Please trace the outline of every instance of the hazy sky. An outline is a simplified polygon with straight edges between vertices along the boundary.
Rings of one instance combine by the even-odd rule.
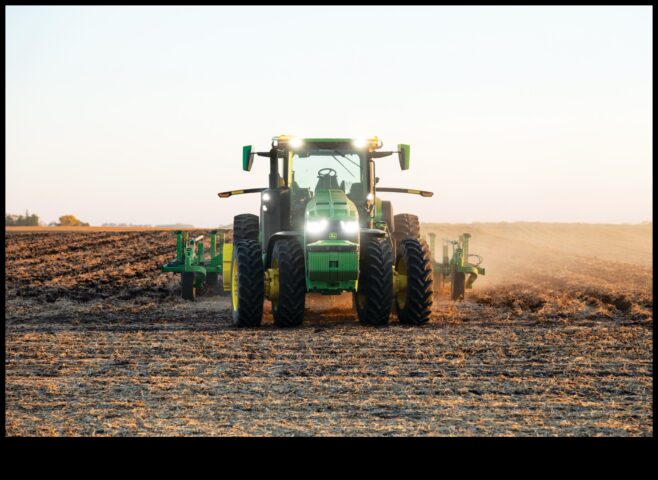
[[[380,185],[434,190],[434,198],[394,194],[381,195],[394,201],[395,213],[418,212],[422,221],[447,222],[498,221],[631,222],[651,220],[652,30],[651,7],[251,7],[6,7],[6,211],[11,213],[36,212],[48,223],[69,212],[93,224],[116,222],[155,224],[190,223],[200,227],[229,223],[235,213],[258,211],[258,194],[219,200],[217,191],[267,185],[267,159],[257,157],[251,173],[241,171],[241,147],[246,144],[267,150],[272,136],[282,133],[324,137],[381,136],[385,147],[411,143],[411,170],[401,173],[395,156],[376,161]]]

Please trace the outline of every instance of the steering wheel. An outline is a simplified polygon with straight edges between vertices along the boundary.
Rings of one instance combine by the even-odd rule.
[[[318,178],[325,177],[337,177],[337,171],[332,168],[323,168],[318,171]]]

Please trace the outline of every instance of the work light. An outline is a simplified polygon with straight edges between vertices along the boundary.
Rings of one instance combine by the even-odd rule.
[[[289,145],[292,149],[296,149],[300,148],[303,144],[303,140],[300,138],[294,137],[288,141]]]
[[[318,220],[311,220],[307,221],[306,225],[306,229],[308,233],[315,234],[320,233],[324,231],[328,228],[329,223],[326,217]]]
[[[342,230],[346,232],[347,233],[354,233],[358,231],[359,227],[359,225],[357,221],[345,221],[341,220],[340,223]]]

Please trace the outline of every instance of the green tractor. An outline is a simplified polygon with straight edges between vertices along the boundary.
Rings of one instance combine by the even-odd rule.
[[[409,189],[379,187],[375,171],[375,159],[397,154],[402,171],[409,168],[410,145],[399,145],[396,151],[382,151],[382,142],[376,137],[368,139],[328,138],[301,138],[281,134],[273,139],[270,151],[254,152],[251,146],[243,147],[243,169],[250,172],[255,156],[269,158],[269,183],[267,188],[244,189],[218,193],[220,199],[239,194],[259,193],[261,198],[259,215],[241,214],[234,217],[232,243],[214,230],[211,234],[210,257],[204,256],[202,237],[190,241],[183,232],[178,232],[177,260],[162,267],[164,271],[180,272],[184,298],[194,299],[194,289],[217,283],[221,272],[224,290],[230,292],[233,323],[241,328],[261,325],[264,301],[269,299],[275,324],[284,327],[298,326],[303,322],[306,293],[336,295],[351,291],[359,321],[368,325],[386,325],[393,311],[403,324],[420,325],[429,321],[433,300],[433,286],[437,271],[442,285],[455,278],[455,274],[470,274],[468,282],[461,282],[451,297],[458,299],[484,269],[468,264],[462,250],[442,264],[433,263],[429,245],[421,238],[418,216],[410,214],[394,215],[391,203],[378,197],[379,192],[411,193],[431,198],[432,192]]]

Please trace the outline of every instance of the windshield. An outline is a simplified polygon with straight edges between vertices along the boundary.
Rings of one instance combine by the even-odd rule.
[[[362,169],[363,163],[358,153],[344,153],[337,150],[321,150],[323,151],[310,152],[302,154],[295,153],[293,157],[293,189],[310,189],[313,193],[318,188],[331,188],[340,189],[349,194],[352,187],[355,183],[360,185],[362,177]]]

